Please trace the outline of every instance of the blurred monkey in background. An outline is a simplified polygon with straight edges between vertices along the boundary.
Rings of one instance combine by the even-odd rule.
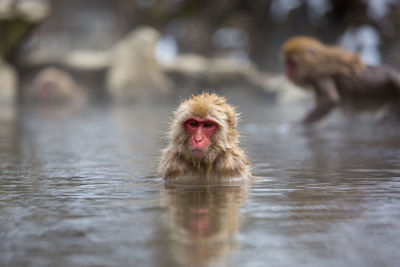
[[[52,67],[47,67],[40,71],[35,78],[32,84],[24,93],[23,98],[30,102],[35,102],[44,105],[68,105],[86,102],[87,98],[85,90],[79,85],[69,73],[60,69]]]
[[[338,106],[350,111],[356,112],[367,111],[374,111],[383,108],[388,108],[389,112],[400,118],[400,73],[389,67],[385,66],[370,66],[364,64],[358,54],[349,52],[339,47],[325,45],[313,38],[303,36],[299,36],[290,39],[283,44],[282,49],[285,65],[285,74],[292,82],[299,86],[311,88],[315,96],[315,106],[302,120],[302,124],[312,124],[323,118]]]

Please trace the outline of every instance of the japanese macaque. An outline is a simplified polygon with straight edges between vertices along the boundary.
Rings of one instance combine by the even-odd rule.
[[[47,105],[69,105],[74,104],[81,103],[86,101],[86,94],[84,91],[72,77],[71,75],[64,71],[53,67],[49,67],[40,71],[33,81],[32,85],[27,90],[24,95],[24,98],[29,101]]]
[[[356,111],[374,111],[382,108],[386,108],[400,118],[400,73],[389,67],[383,66],[369,66],[364,64],[359,55],[334,46],[327,46],[312,38],[300,36],[289,39],[282,47],[285,63],[285,74],[291,81],[300,86],[312,88],[315,95],[315,106],[305,117],[302,121],[305,124],[311,124],[319,120],[324,117],[337,106],[342,106],[345,110]]]
[[[174,116],[169,133],[170,143],[163,151],[161,160],[159,166],[159,170],[168,182],[178,180],[189,180],[192,178],[211,183],[233,178],[242,178],[245,180],[250,177],[249,164],[243,150],[239,147],[238,134],[236,129],[237,115],[234,108],[226,102],[225,98],[212,94],[203,93],[182,102],[178,108],[174,111]]]

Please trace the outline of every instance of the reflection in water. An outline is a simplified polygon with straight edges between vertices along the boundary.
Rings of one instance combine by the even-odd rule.
[[[186,187],[180,186],[178,187],[167,187],[162,190],[162,195],[163,203],[168,209],[168,218],[170,238],[172,240],[170,249],[176,262],[183,266],[223,266],[227,265],[227,259],[229,252],[236,248],[235,235],[239,228],[239,209],[245,197],[246,186],[238,187],[209,186]]]

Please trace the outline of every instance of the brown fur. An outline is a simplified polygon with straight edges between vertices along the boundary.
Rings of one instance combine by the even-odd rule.
[[[226,99],[214,94],[203,93],[202,95],[193,96],[189,99],[182,102],[178,108],[173,113],[174,118],[169,131],[170,144],[163,150],[162,157],[158,168],[164,178],[168,180],[181,177],[184,178],[197,178],[209,180],[217,180],[221,178],[234,177],[241,177],[248,178],[250,174],[247,160],[244,152],[239,146],[238,133],[236,129],[237,114],[232,106],[226,103]],[[187,119],[193,116],[212,120],[218,124],[218,130],[210,139],[210,145],[206,156],[202,158],[193,157],[189,151],[188,146],[189,135],[184,128],[184,124]]]
[[[315,95],[316,105],[305,117],[302,122],[306,124],[314,123],[325,116],[338,105],[342,106],[348,111],[371,111],[387,107],[389,108],[390,112],[400,117],[400,74],[392,68],[384,66],[368,66],[363,63],[358,55],[347,51],[341,48],[333,46],[327,46],[312,38],[300,36],[289,39],[283,46],[282,49],[285,59],[286,67],[291,70],[289,79],[298,85],[311,88]]]
[[[296,72],[296,78],[295,82],[301,83],[311,74],[314,76],[321,76],[341,74],[350,75],[356,74],[363,70],[365,66],[358,54],[349,52],[339,47],[333,46],[327,46],[315,39],[303,36],[299,36],[290,39],[283,44],[282,51],[286,58],[290,57],[294,61],[302,67],[301,69]]]

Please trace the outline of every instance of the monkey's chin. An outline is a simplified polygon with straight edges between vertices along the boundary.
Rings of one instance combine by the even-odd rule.
[[[207,154],[207,150],[205,149],[191,149],[190,151],[191,155],[195,158],[202,158],[206,156]]]

